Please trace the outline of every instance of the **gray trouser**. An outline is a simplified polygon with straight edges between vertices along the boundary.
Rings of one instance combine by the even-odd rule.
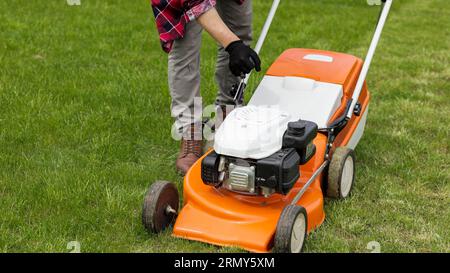
[[[172,98],[172,103],[171,112],[176,122],[176,128],[181,132],[186,133],[191,124],[200,124],[202,120],[202,105],[200,93],[200,54],[202,31],[202,27],[195,21],[191,21],[186,26],[186,33],[183,39],[175,41],[168,59],[168,76],[170,93]],[[242,40],[247,44],[250,44],[252,39],[252,0],[247,0],[241,5],[237,4],[235,0],[218,0],[216,8],[221,17],[228,27]],[[230,94],[232,87],[239,79],[232,74],[228,67],[229,61],[229,55],[222,46],[219,45],[216,68],[215,77],[219,90],[216,101],[216,105],[226,105],[233,104],[233,98]]]

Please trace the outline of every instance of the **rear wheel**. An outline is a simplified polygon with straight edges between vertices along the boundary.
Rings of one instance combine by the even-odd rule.
[[[142,223],[149,233],[159,233],[171,225],[174,221],[177,215],[179,206],[179,195],[176,186],[172,183],[165,181],[157,181],[151,185],[145,196],[142,214]]]
[[[343,199],[347,198],[350,194],[353,187],[355,176],[355,159],[354,152],[352,149],[345,147],[338,147],[334,152],[330,164],[328,172],[327,195],[328,197],[336,199]]]
[[[307,228],[308,224],[306,211],[303,207],[295,205],[290,205],[284,208],[278,222],[274,242],[274,252],[281,253],[298,253],[302,252],[307,235]]]

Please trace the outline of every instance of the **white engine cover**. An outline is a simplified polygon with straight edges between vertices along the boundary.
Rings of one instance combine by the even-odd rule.
[[[236,109],[230,113],[217,131],[215,137],[214,149],[219,154],[240,158],[257,159],[268,157],[282,148],[282,139],[287,127],[288,122],[301,119],[315,122],[319,128],[326,128],[330,119],[342,103],[343,89],[341,85],[321,82],[299,77],[283,77],[265,76],[256,90],[248,106]]]
[[[242,158],[261,159],[269,156],[278,151],[282,146],[282,141],[283,135],[287,128],[287,124],[291,120],[291,116],[287,113],[275,107],[253,106],[245,106],[247,107],[238,108],[230,113],[217,131],[215,137],[214,150],[219,154]]]

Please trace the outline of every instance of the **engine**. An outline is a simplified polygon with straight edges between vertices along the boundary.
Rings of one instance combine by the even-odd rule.
[[[293,122],[289,122],[282,137],[282,143],[278,150],[267,157],[259,158],[241,158],[228,155],[220,154],[214,151],[209,154],[202,160],[201,173],[202,179],[205,184],[216,187],[223,187],[231,191],[244,194],[269,196],[274,193],[286,195],[292,188],[300,176],[300,170],[299,166],[307,163],[315,153],[316,149],[313,143],[314,138],[317,136],[317,125],[313,122],[300,120]]]

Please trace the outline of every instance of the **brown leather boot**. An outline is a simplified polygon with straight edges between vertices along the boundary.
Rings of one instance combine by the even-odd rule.
[[[187,172],[190,168],[202,155],[202,147],[203,141],[202,139],[198,140],[194,139],[195,131],[195,126],[191,125],[190,133],[190,137],[184,138],[181,141],[181,146],[180,153],[176,161],[176,168],[182,175],[186,175]],[[201,131],[201,126],[200,129]]]

